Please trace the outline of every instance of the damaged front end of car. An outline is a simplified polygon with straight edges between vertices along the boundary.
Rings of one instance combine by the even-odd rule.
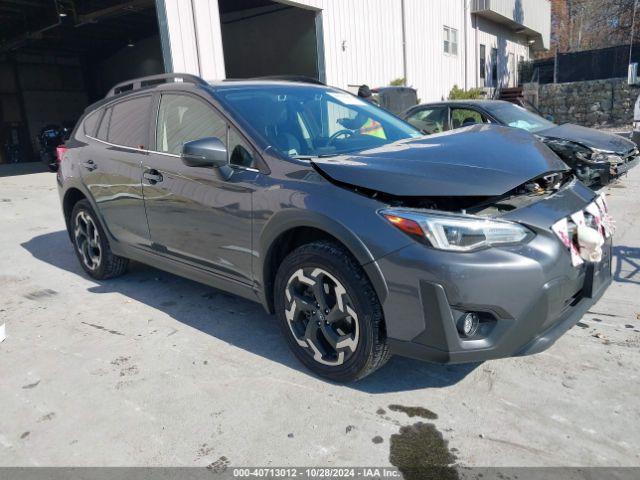
[[[393,209],[445,212],[465,216],[498,217],[536,202],[555,194],[575,180],[573,172],[549,149],[525,132],[496,126],[476,126],[462,133],[456,132],[404,141],[377,149],[339,157],[314,159],[313,164],[317,172],[331,183],[382,203]]]
[[[535,353],[545,349],[577,321],[584,312],[604,293],[610,282],[611,222],[600,198],[576,178],[568,167],[548,148],[528,133],[501,127],[476,126],[468,130],[404,141],[381,148],[347,156],[313,160],[317,172],[334,185],[374,200],[378,215],[415,242],[376,260],[376,264],[385,274],[390,293],[383,305],[392,351],[425,360],[456,363]],[[415,279],[407,280],[406,268],[415,273]]]
[[[622,152],[608,151],[586,146],[577,142],[560,138],[542,137],[538,138],[552,149],[561,159],[575,171],[577,177],[584,183],[591,186],[600,186],[608,184],[611,180],[623,175],[640,162],[640,154],[637,148]]]

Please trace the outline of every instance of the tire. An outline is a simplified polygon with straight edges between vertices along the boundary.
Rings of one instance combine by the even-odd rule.
[[[381,305],[369,280],[360,265],[342,246],[331,242],[321,241],[301,246],[287,256],[277,272],[274,291],[274,303],[278,319],[289,346],[297,358],[310,370],[321,377],[340,383],[352,382],[363,378],[383,366],[390,357]]]
[[[105,233],[93,209],[87,200],[80,200],[75,205],[72,211],[70,222],[70,236],[74,245],[74,249],[82,267],[88,275],[95,279],[103,280],[120,276],[126,272],[129,260],[112,253]]]

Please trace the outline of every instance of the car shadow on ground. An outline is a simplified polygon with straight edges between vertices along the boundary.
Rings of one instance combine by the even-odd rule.
[[[128,273],[122,277],[105,281],[94,281],[97,285],[87,289],[94,294],[118,293],[135,301],[143,303],[165,313],[180,322],[242,349],[310,375],[289,350],[274,317],[266,313],[261,305],[186,279],[137,263],[132,263]],[[476,368],[479,364],[445,366],[430,364],[406,358],[394,357],[383,368],[361,381],[347,386],[367,393],[383,393],[447,387],[458,383]],[[55,267],[82,276],[86,276],[77,259],[65,230],[34,237],[21,245],[34,257]]]
[[[614,261],[613,270],[613,276],[615,282],[626,283],[640,284],[640,248],[617,245],[619,246],[614,246],[612,252]]]
[[[49,169],[41,162],[21,162],[23,163],[5,164],[0,165],[0,177],[10,177],[45,172]]]

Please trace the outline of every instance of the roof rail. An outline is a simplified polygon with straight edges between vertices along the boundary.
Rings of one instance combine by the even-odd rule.
[[[208,85],[206,81],[199,77],[191,74],[181,73],[168,73],[164,74],[161,74],[143,77],[122,82],[116,85],[107,93],[106,98],[114,96],[119,94],[153,86],[160,84],[180,81],[185,83],[189,83],[199,85]]]
[[[274,75],[270,76],[253,77],[247,80],[263,80],[267,81],[271,80],[276,81],[282,81],[291,82],[306,83],[320,85],[326,85],[323,82],[315,78],[303,75]]]

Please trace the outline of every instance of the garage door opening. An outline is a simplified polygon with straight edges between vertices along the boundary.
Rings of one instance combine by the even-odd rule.
[[[130,78],[161,73],[165,71],[154,0],[98,0],[84,1],[62,0],[0,0],[0,163],[16,163],[42,159],[43,142],[49,127],[73,126],[88,105],[103,97],[114,84]]]
[[[219,0],[222,35],[227,78],[246,78],[279,75],[300,75],[322,80],[324,76],[321,53],[321,19],[318,12],[268,0]]]

